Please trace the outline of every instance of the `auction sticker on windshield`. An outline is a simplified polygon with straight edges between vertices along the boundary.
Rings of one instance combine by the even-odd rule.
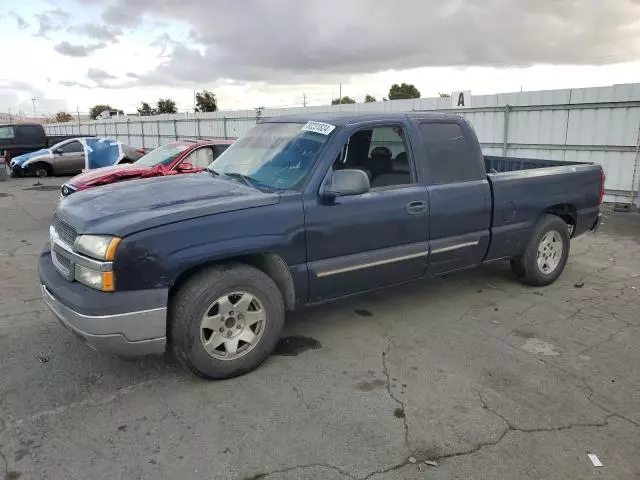
[[[335,128],[335,126],[330,124],[321,122],[313,121],[309,121],[300,129],[303,131],[308,131],[317,133],[325,135],[329,135]]]

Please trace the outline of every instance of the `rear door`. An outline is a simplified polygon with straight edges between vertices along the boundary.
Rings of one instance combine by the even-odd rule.
[[[54,153],[54,170],[56,174],[68,174],[81,172],[85,166],[85,157],[84,146],[77,140],[71,140],[55,150]]]
[[[427,274],[436,274],[476,265],[482,262],[490,240],[491,204],[491,192],[481,159],[482,155],[474,133],[466,123],[453,121],[419,121],[418,127],[422,138],[423,162],[421,162],[423,176],[426,182],[429,198],[429,235],[430,251],[427,270]]]
[[[319,196],[316,190],[305,196],[304,203],[309,273],[310,301],[314,302],[389,285],[421,277],[425,271],[427,253],[427,228],[428,208],[426,188],[418,184],[404,125],[377,125],[359,127],[349,133],[330,169],[361,169],[369,175],[372,189],[366,194],[342,197],[329,201]]]

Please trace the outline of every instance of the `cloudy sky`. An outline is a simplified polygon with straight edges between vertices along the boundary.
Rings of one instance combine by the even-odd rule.
[[[0,73],[0,112],[32,112],[32,97],[38,112],[85,111],[98,102],[132,112],[142,100],[153,104],[159,97],[172,97],[183,111],[193,107],[193,89],[212,89],[218,96],[221,109],[252,108],[259,106],[301,106],[305,94],[308,104],[328,104],[343,83],[343,93],[361,101],[366,93],[382,98],[392,83],[413,82],[425,97],[455,90],[470,90],[475,94],[640,82],[640,0],[323,0],[22,0],[0,0],[0,41],[3,46]]]

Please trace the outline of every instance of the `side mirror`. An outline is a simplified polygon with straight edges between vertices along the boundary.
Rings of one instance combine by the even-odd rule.
[[[362,170],[348,169],[343,170],[337,170],[333,172],[322,192],[323,196],[334,197],[360,195],[369,192],[370,188],[370,182],[366,173]]]
[[[57,149],[52,152],[57,155],[62,155],[63,152],[61,150]]]
[[[178,171],[185,172],[190,171],[194,169],[193,165],[191,163],[183,162],[178,167]]]

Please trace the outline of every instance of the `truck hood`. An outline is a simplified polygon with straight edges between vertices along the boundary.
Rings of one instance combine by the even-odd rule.
[[[98,188],[80,191],[62,200],[56,212],[57,217],[72,226],[80,234],[107,234],[124,236],[140,231],[174,222],[220,213],[275,204],[279,202],[279,195],[274,193],[265,193],[232,180],[215,177],[210,172],[203,172],[198,174],[169,176],[141,180],[134,182],[122,182],[108,185]]]
[[[109,183],[118,179],[142,177],[152,169],[152,167],[142,166],[137,166],[134,164],[124,164],[107,167],[104,167],[84,172],[70,179],[66,184],[78,189],[82,189],[91,186],[101,185]]]

